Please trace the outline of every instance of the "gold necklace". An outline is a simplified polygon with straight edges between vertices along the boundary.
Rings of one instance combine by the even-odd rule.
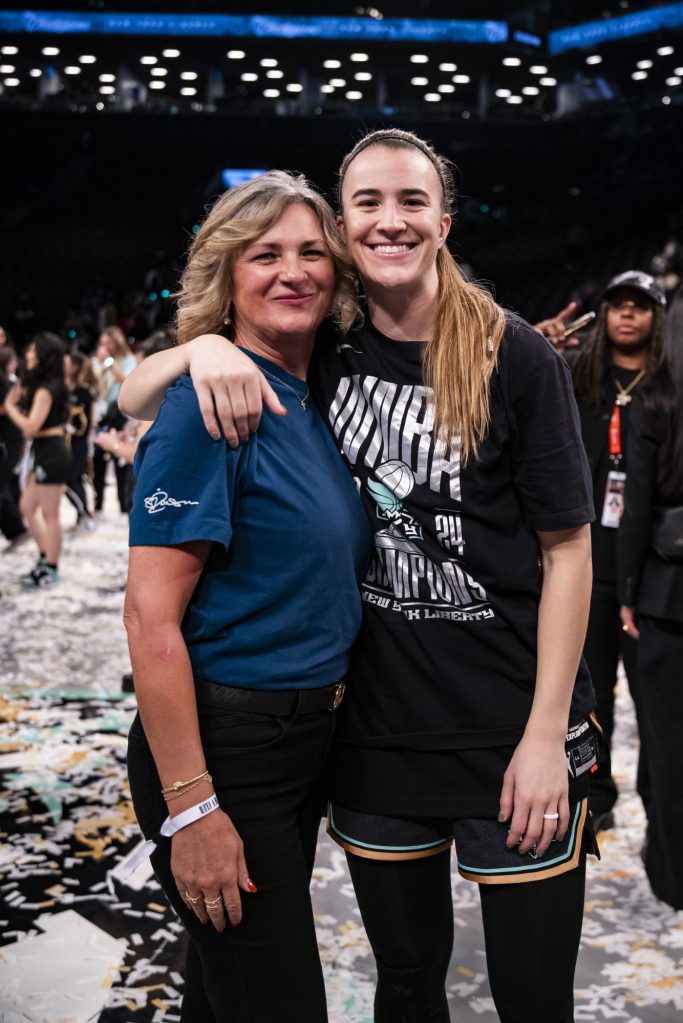
[[[646,369],[641,369],[631,382],[625,388],[620,382],[613,373],[613,377],[618,393],[616,399],[616,404],[621,407],[625,407],[631,402],[632,398],[631,393],[644,376],[646,372]]]

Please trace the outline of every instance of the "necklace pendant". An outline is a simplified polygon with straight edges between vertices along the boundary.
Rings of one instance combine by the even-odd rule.
[[[616,404],[621,407],[625,407],[631,402],[632,398],[630,394],[624,393],[620,393],[616,399]]]
[[[300,405],[303,411],[308,411],[307,397],[303,399],[299,399],[300,403]]]

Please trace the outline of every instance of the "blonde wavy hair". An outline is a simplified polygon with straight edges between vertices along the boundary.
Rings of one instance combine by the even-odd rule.
[[[263,234],[281,215],[288,206],[299,203],[306,205],[315,213],[320,223],[325,241],[333,260],[335,273],[335,289],[331,313],[341,329],[348,332],[358,314],[355,275],[337,229],[335,216],[329,204],[302,175],[274,170],[227,191],[212,206],[190,246],[186,265],[177,294],[178,304],[176,324],[178,341],[181,345],[201,333],[221,333],[229,320],[233,297],[232,268],[235,258],[245,247]]]
[[[114,357],[117,363],[123,359],[133,354],[125,335],[122,329],[115,325],[103,327],[100,333],[99,338],[106,337],[113,342],[115,348]]]
[[[472,456],[476,458],[490,423],[490,384],[506,322],[505,313],[485,287],[464,277],[447,246],[443,245],[438,252],[436,263],[439,285],[439,294],[432,332],[426,343],[423,361],[424,383],[432,390],[434,406],[434,435],[441,437],[450,453],[453,437],[460,435],[462,464]],[[372,132],[362,138],[343,160],[339,172],[339,206],[343,216],[341,194],[344,176],[351,162],[364,150],[374,146],[392,149],[419,150],[432,163],[439,177],[442,193],[442,213],[453,214],[455,202],[455,186],[450,162],[438,154],[432,146],[414,133],[397,129],[385,129]]]

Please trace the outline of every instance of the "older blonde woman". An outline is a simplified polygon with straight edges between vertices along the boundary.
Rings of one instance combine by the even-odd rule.
[[[270,381],[287,416],[280,422],[268,413],[246,445],[233,447],[207,436],[191,379],[183,376],[168,392],[156,422],[141,441],[136,460],[137,485],[131,517],[131,549],[125,616],[140,713],[130,732],[129,773],[137,819],[148,838],[165,832],[152,856],[155,871],[190,933],[183,1020],[243,1023],[326,1020],[325,998],[309,894],[317,832],[326,797],[325,771],[350,648],[360,623],[359,576],[369,551],[369,533],[355,487],[311,398],[305,378],[318,326],[333,309],[342,322],[353,312],[348,273],[329,206],[302,178],[274,172],[226,193],[213,208],[193,242],[181,289],[178,320],[179,341],[228,322],[234,342]]]

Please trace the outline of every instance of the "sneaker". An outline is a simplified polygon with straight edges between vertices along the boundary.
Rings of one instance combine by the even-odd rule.
[[[48,566],[43,564],[39,564],[29,573],[21,577],[21,589],[48,588],[57,584],[60,580],[59,574],[57,570]]]
[[[96,522],[90,515],[79,517],[69,532],[82,533],[86,533],[94,531],[96,528]]]

